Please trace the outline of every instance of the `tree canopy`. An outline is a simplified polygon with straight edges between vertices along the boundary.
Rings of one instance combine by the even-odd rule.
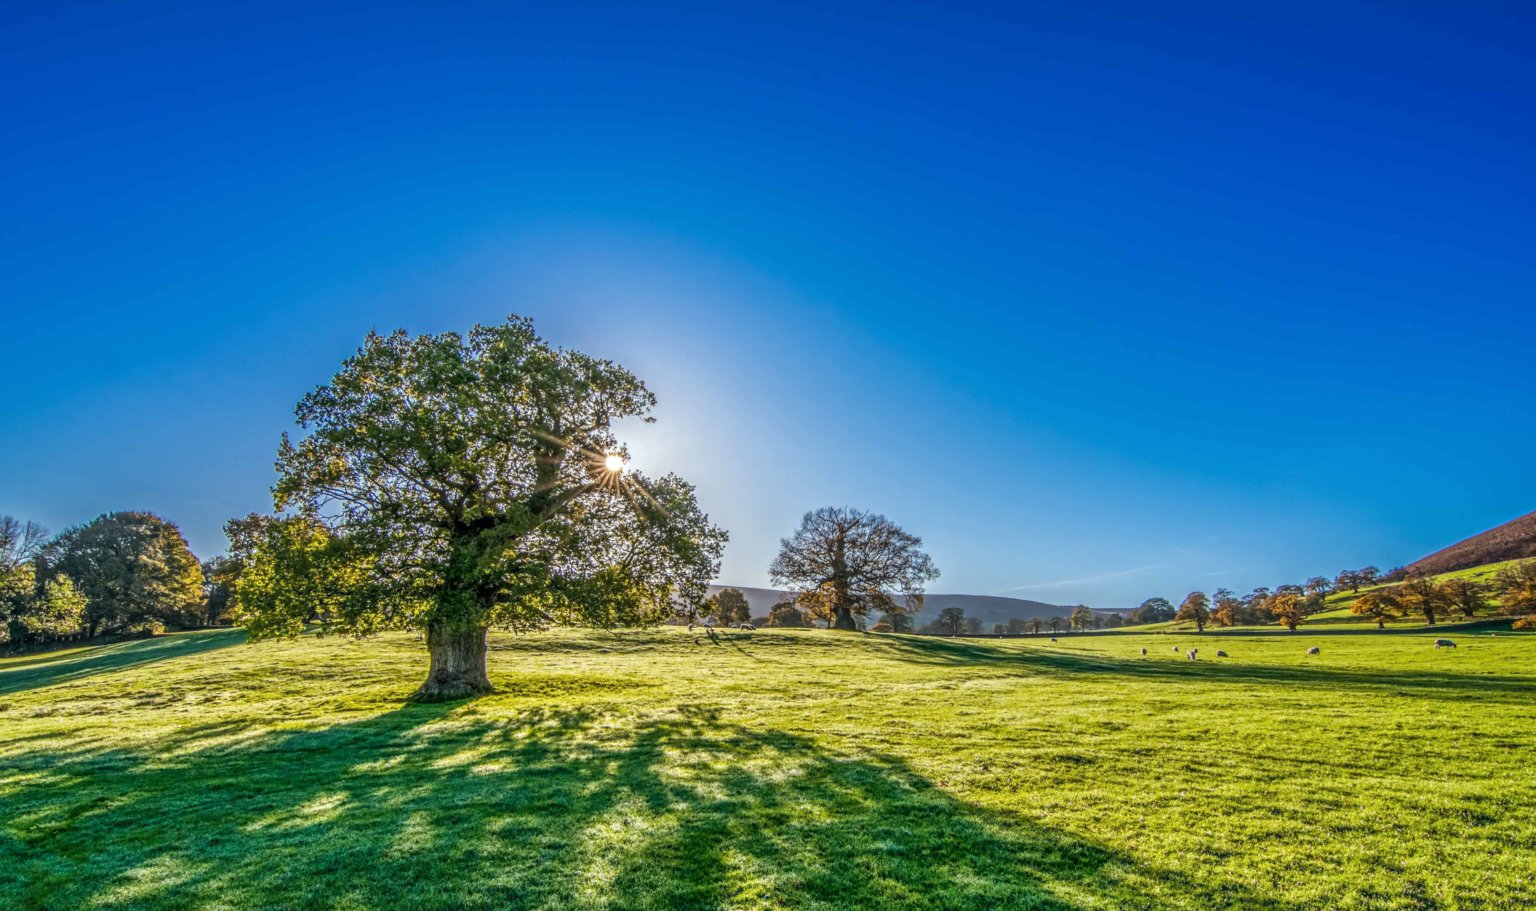
[[[826,507],[805,514],[800,527],[791,537],[782,540],[780,551],[768,570],[774,584],[784,585],[823,605],[834,629],[857,630],[855,619],[876,611],[890,613],[906,610],[914,613],[921,608],[925,584],[940,575],[928,555],[921,550],[921,539],[908,533],[881,515],[844,507]],[[903,596],[899,604],[892,593]]]
[[[107,513],[84,525],[67,530],[51,542],[38,558],[41,576],[47,580],[61,574],[68,577],[85,600],[84,623],[87,634],[158,631],[167,626],[201,626],[205,600],[201,566],[176,525],[154,514],[139,512]]]
[[[1210,618],[1208,595],[1203,592],[1195,591],[1189,593],[1181,604],[1177,614],[1174,619],[1184,621],[1193,621],[1197,627],[1197,631],[1202,632]]]
[[[456,698],[492,690],[485,666],[488,628],[534,629],[560,623],[612,626],[659,622],[680,607],[700,607],[727,538],[699,509],[691,486],[676,476],[649,478],[629,469],[612,425],[624,418],[647,419],[656,399],[636,376],[613,362],[550,346],[534,332],[531,321],[515,316],[498,325],[476,326],[467,334],[371,334],[331,381],[303,397],[295,412],[307,435],[294,442],[284,433],[278,456],[274,505],[324,526],[334,541],[325,552],[360,570],[328,608],[332,628],[360,635],[394,627],[424,632],[432,664],[416,700]],[[242,604],[260,635],[293,635],[295,610],[272,601],[265,606]]]

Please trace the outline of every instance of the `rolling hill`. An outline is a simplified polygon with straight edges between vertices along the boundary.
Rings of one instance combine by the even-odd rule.
[[[928,594],[917,618],[919,625],[931,621],[943,610],[949,607],[960,607],[968,617],[978,617],[986,624],[1004,622],[1013,618],[1027,619],[1034,618],[1067,617],[1073,609],[1072,605],[1059,605],[1025,599],[996,596],[957,594]],[[709,590],[712,595],[726,588],[735,588],[742,592],[748,600],[753,616],[765,616],[773,604],[785,598],[787,593],[780,590],[738,586],[712,585]],[[1106,609],[1094,609],[1095,613],[1106,616],[1117,611]]]
[[[1406,567],[1408,573],[1434,575],[1484,565],[1536,556],[1536,512],[1532,512],[1496,527],[1473,536],[1420,559]]]

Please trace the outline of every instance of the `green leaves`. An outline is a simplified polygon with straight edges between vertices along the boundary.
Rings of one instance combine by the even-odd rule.
[[[292,527],[267,544],[241,581],[238,601],[257,635],[294,635],[307,621],[304,598],[318,599],[332,624],[353,633],[391,627],[532,628],[559,622],[617,625],[660,621],[683,603],[700,603],[718,566],[726,535],[699,510],[692,487],[672,475],[657,479],[603,467],[605,455],[622,451],[612,424],[624,418],[646,418],[656,399],[636,376],[612,362],[553,347],[535,335],[531,321],[515,316],[496,326],[476,326],[466,335],[371,334],[330,382],[303,397],[295,412],[305,436],[280,442],[274,500],[330,534],[324,547]],[[302,574],[344,546],[339,579],[357,577],[352,594],[306,589]]]

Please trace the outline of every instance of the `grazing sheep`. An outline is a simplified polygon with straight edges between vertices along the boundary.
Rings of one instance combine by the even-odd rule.
[[[755,631],[755,626],[748,622],[744,622],[739,624],[738,629],[745,631]]]
[[[1141,655],[1146,657],[1147,653],[1147,648],[1143,647],[1141,649]]]
[[[1189,650],[1187,654],[1187,658],[1192,661],[1197,660],[1197,656],[1198,648]]]
[[[1314,646],[1307,650],[1306,654],[1310,656],[1311,655],[1316,655],[1320,654],[1320,647]]]
[[[1229,657],[1227,653],[1223,650],[1218,650],[1216,653],[1217,657]]]
[[[1172,651],[1175,653],[1179,653],[1181,650],[1179,646],[1176,645],[1172,647]]]
[[[1058,642],[1056,637],[1051,637],[1050,642],[1054,643]]]
[[[1457,644],[1453,641],[1448,639],[1436,639],[1434,645],[1435,649],[1438,650],[1442,648],[1457,648]]]

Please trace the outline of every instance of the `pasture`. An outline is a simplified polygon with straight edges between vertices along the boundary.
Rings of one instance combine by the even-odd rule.
[[[1434,651],[1435,633],[1296,635],[1122,634],[1039,640],[958,640],[803,631],[724,633],[719,642],[670,628],[632,633],[569,631],[493,639],[490,674],[502,692],[469,702],[423,706],[402,703],[424,673],[426,653],[413,636],[246,644],[238,631],[198,633],[0,661],[0,906],[9,909],[772,909],[1524,909],[1536,903],[1536,634],[1455,633],[1460,649]],[[1187,661],[1174,647],[1200,646],[1201,661]]]

